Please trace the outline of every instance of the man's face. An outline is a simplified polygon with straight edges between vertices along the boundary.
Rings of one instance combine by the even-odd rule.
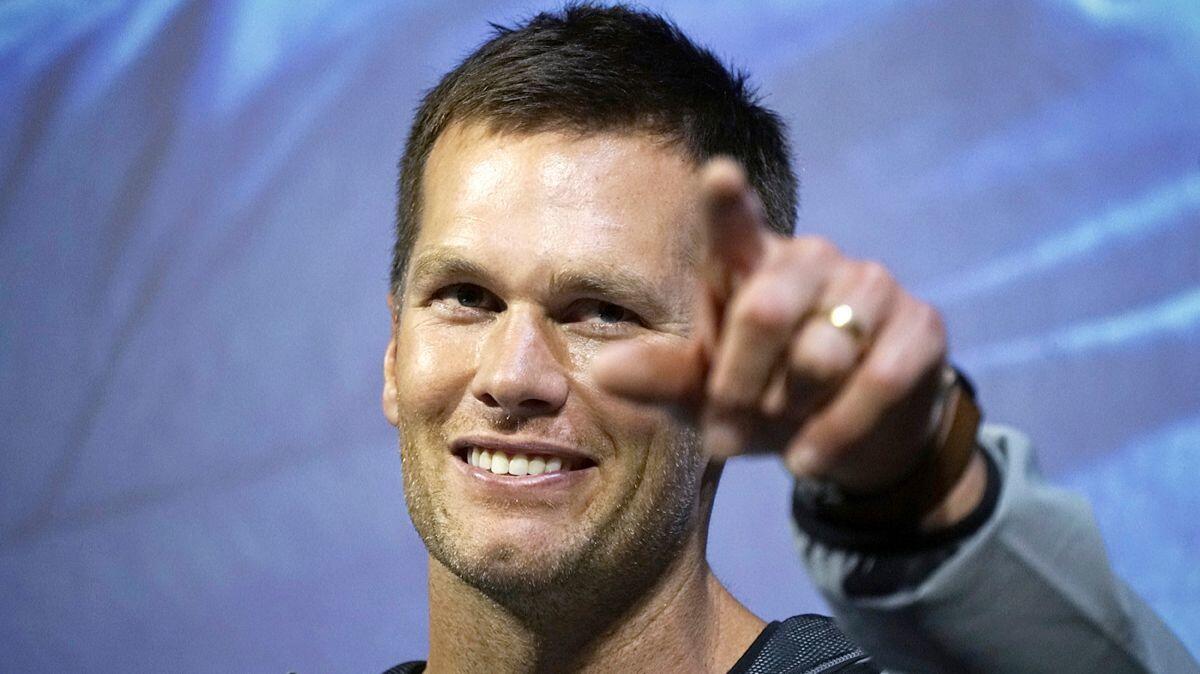
[[[693,431],[663,410],[634,405],[600,391],[590,375],[590,364],[601,346],[624,340],[684,345],[692,323],[699,227],[696,168],[671,146],[644,135],[500,134],[479,125],[453,126],[438,139],[425,168],[421,230],[412,250],[385,374],[384,410],[401,431],[406,494],[414,523],[435,558],[475,586],[512,590],[542,588],[571,579],[599,580],[627,569],[651,566],[674,552],[699,519],[699,489],[704,466]],[[492,463],[481,467],[484,451]]]

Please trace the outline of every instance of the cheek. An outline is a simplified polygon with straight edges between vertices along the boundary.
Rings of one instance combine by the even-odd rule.
[[[645,467],[653,469],[654,465],[677,460],[677,454],[698,448],[694,426],[688,424],[664,407],[636,404],[615,396],[599,388],[590,377],[590,365],[596,354],[605,344],[595,340],[568,340],[567,346],[575,376],[575,390],[595,421],[597,427],[616,447],[639,448],[635,455],[643,451],[652,454],[645,459]]]
[[[632,404],[624,401],[610,401],[609,418],[621,420],[613,426],[620,429],[624,437],[616,437],[617,443],[642,447],[646,453],[642,467],[652,482],[664,479],[669,482],[689,481],[685,474],[690,475],[696,472],[702,452],[698,432],[695,426],[664,407]]]
[[[638,467],[656,473],[668,466],[675,465],[683,456],[695,450],[697,443],[692,440],[697,436],[693,428],[662,407],[636,404],[610,396],[593,388],[589,391],[594,395],[591,407],[600,423],[601,429],[615,446],[638,450],[627,454],[630,468]]]
[[[569,334],[564,337],[563,342],[567,358],[573,371],[578,374],[577,378],[583,380],[584,384],[591,386],[588,375],[591,364],[598,352],[602,348],[603,343],[595,340]]]
[[[401,333],[397,343],[396,366],[397,391],[402,414],[413,414],[424,417],[437,415],[439,411],[454,406],[463,394],[472,377],[475,348],[473,342],[464,341],[461,335],[449,334],[445,331],[412,329]]]

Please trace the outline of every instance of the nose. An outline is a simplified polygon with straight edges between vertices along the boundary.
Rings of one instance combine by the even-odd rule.
[[[516,417],[528,417],[553,414],[565,404],[568,393],[568,381],[562,365],[556,356],[549,336],[537,316],[511,308],[494,325],[481,347],[478,367],[470,387],[472,395],[486,406]]]

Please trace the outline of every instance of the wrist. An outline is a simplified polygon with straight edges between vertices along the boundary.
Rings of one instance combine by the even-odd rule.
[[[925,533],[932,533],[954,527],[964,520],[976,510],[982,501],[988,485],[988,474],[986,460],[980,450],[976,447],[962,476],[942,501],[931,510],[920,520],[919,529]]]
[[[879,557],[916,554],[921,555],[937,550],[941,554],[953,550],[958,543],[975,534],[991,519],[999,503],[1003,479],[1000,467],[982,446],[976,451],[984,471],[984,491],[976,506],[956,523],[941,527],[935,522],[929,522],[931,528],[923,529],[916,525],[874,526],[858,526],[834,522],[819,515],[805,499],[797,481],[792,500],[792,516],[797,527],[809,540],[834,549],[847,550]]]
[[[916,463],[906,475],[890,486],[868,494],[850,494],[832,484],[800,480],[797,484],[797,498],[819,518],[834,524],[857,528],[881,528],[929,531],[950,526],[968,515],[981,500],[987,484],[987,472],[975,440],[981,416],[970,382],[956,369],[947,368],[946,393],[938,407],[938,420],[930,437],[918,454]]]

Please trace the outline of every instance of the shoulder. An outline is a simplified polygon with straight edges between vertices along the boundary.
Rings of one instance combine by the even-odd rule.
[[[810,673],[874,674],[880,671],[872,663],[869,657],[844,634],[832,618],[813,614],[803,614],[769,624],[755,642],[731,670],[731,674]]]
[[[383,674],[420,674],[425,671],[426,663],[423,661],[412,661],[399,664],[383,672]]]

